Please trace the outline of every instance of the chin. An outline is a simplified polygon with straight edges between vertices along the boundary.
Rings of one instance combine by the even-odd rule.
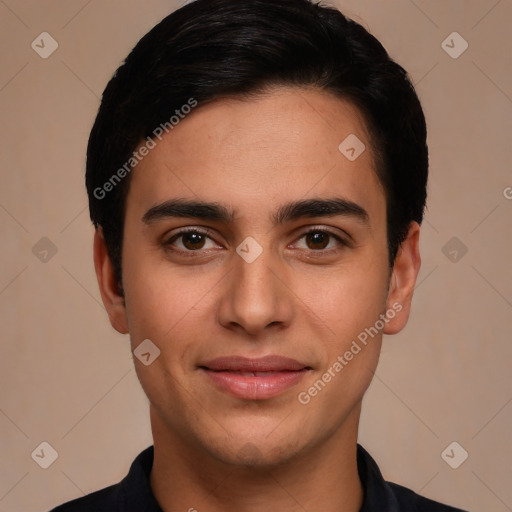
[[[277,466],[293,459],[300,448],[288,438],[287,442],[276,436],[268,437],[266,433],[259,436],[243,437],[237,433],[236,437],[226,438],[219,443],[218,441],[209,445],[207,448],[213,457],[227,465],[241,467],[268,469]]]

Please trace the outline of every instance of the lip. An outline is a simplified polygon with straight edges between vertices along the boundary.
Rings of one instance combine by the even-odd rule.
[[[278,395],[298,383],[307,373],[312,368],[294,359],[281,356],[273,355],[259,358],[248,358],[241,356],[220,357],[206,362],[199,366],[200,370],[210,379],[217,388],[238,398],[252,400],[268,399]]]

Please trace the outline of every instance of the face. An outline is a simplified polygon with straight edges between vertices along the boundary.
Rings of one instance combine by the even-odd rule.
[[[387,246],[385,193],[374,171],[371,144],[360,112],[350,104],[322,91],[282,88],[249,100],[220,100],[193,111],[159,142],[133,171],[127,201],[122,257],[124,300],[114,292],[111,267],[100,231],[96,237],[96,267],[104,301],[115,329],[130,334],[132,350],[148,338],[161,354],[147,366],[134,357],[137,374],[150,403],[153,430],[228,463],[250,458],[255,462],[279,463],[337,436],[356,436],[360,404],[378,362],[382,332],[395,333],[406,323],[414,281],[418,270],[417,227],[413,225],[390,277]],[[352,134],[367,148],[356,158],[339,144]]]

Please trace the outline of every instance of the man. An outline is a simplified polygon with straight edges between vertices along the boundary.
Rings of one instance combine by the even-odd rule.
[[[397,334],[406,324],[420,263],[419,235],[425,203],[428,162],[425,121],[420,103],[404,70],[391,60],[379,42],[362,27],[335,10],[304,0],[196,0],[167,17],[141,40],[107,86],[89,142],[86,177],[91,216],[95,225],[94,258],[101,294],[114,329],[129,334],[138,378],[149,400],[154,445],[137,456],[127,477],[120,483],[60,506],[53,511],[316,511],[331,512],[456,511],[384,480],[372,458],[357,442],[361,402],[378,363],[382,334]]]

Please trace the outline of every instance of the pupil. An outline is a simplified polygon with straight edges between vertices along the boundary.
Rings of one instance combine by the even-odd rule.
[[[318,248],[322,249],[326,247],[328,244],[328,236],[324,233],[317,232],[315,233],[311,233],[308,235],[312,241],[312,245],[319,244],[321,245],[321,247],[312,247],[314,248]]]
[[[203,236],[202,234],[196,233],[189,233],[185,235],[184,240],[184,245],[188,248],[192,249],[196,249],[201,248],[204,243]]]

